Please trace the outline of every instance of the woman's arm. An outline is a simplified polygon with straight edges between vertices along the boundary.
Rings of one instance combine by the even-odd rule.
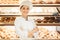
[[[38,31],[39,31],[38,27],[36,27],[31,31],[34,33]]]
[[[34,34],[35,32],[39,31],[39,30],[34,20],[33,23],[34,27],[32,31]]]
[[[28,32],[28,37],[30,38],[34,38],[34,33],[38,31],[39,31],[38,27],[35,27],[33,30]]]
[[[33,36],[35,32],[39,31],[38,27],[36,25],[34,21],[33,23],[34,27],[32,28],[34,29],[28,32],[28,36],[31,38],[35,37]]]

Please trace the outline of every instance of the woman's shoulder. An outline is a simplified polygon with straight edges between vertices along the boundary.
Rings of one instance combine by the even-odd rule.
[[[22,17],[16,17],[16,19],[20,19]]]
[[[17,17],[15,18],[21,20],[23,18],[19,17]]]
[[[30,18],[28,18],[28,20],[34,22],[34,19]]]
[[[20,17],[16,17],[15,21],[16,20],[17,21],[21,21],[23,19]]]
[[[14,24],[18,24],[21,23],[21,17],[16,17]]]

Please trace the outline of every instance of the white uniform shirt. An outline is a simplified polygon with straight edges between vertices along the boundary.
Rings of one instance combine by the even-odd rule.
[[[35,29],[36,26],[34,22],[34,20],[30,20],[29,17],[27,22],[24,18],[20,17],[17,17],[14,24],[15,24],[16,32],[20,37],[21,38],[27,38],[28,36],[28,31],[32,31],[34,27]],[[20,30],[20,28],[23,28],[23,31]]]

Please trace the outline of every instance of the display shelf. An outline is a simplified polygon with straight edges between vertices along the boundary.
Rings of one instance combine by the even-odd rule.
[[[38,27],[39,26],[60,26],[60,23],[36,23]],[[27,15],[32,17],[34,16],[37,17],[35,16],[41,17],[39,16],[44,17],[60,17],[60,14],[59,16],[47,15],[42,15],[38,13],[34,14],[33,14],[29,15],[31,14]],[[0,26],[13,26],[15,25],[10,23],[9,25],[9,23],[5,24],[4,23],[0,24]],[[1,15],[0,16],[0,17],[5,16],[5,17],[8,16],[6,17],[11,16],[9,17],[16,16],[16,17],[19,16],[18,17],[22,15]]]
[[[14,16],[18,16],[18,17],[22,15],[0,15],[0,17],[5,16],[6,17],[7,16],[11,16],[9,17]]]
[[[37,26],[60,26],[60,23],[36,23]],[[14,24],[0,24],[0,26],[14,26]]]
[[[46,17],[60,17],[60,14],[59,16],[47,15],[27,15],[30,17],[41,17],[39,16]]]
[[[59,16],[47,15],[28,15],[28,17],[60,17],[60,14]],[[15,16],[16,17],[20,17],[22,15],[0,15],[0,17],[11,17]]]
[[[32,12],[34,13],[29,13],[28,16],[53,16],[53,13],[49,13],[45,12],[46,13],[42,12],[40,13],[36,13]],[[21,16],[21,13],[18,14],[18,13],[14,14],[0,14],[0,16]],[[60,13],[58,13],[58,16],[60,16]]]
[[[0,24],[0,26],[14,26],[14,24]]]
[[[27,15],[30,17],[41,17],[39,16],[46,17],[60,17],[60,14],[59,16],[47,15]],[[0,17],[5,16],[5,17],[9,16],[10,17],[15,16],[16,17],[20,17],[22,15],[0,15]]]
[[[33,4],[34,7],[60,7],[60,4]]]
[[[42,13],[31,13],[27,15],[32,16],[57,16],[57,14],[55,12],[56,15],[53,14],[55,13],[49,12],[51,13],[44,12],[46,13],[40,12]],[[60,13],[58,13],[58,16],[60,16]]]
[[[37,26],[60,26],[60,23],[36,23]]]
[[[12,23],[0,23],[0,26],[14,26],[14,24]]]
[[[33,7],[60,7],[60,4],[33,4]],[[17,4],[0,4],[0,7],[19,7],[21,5]]]
[[[33,4],[33,7],[60,7],[60,4]],[[36,23],[37,26],[60,26],[60,23]],[[52,14],[50,13],[48,13],[48,15],[47,14],[46,12],[46,14],[44,13],[32,13],[34,14],[29,14],[28,16],[53,16]],[[11,4],[2,4],[4,5],[0,4],[0,7],[19,7],[21,5],[17,4],[13,4],[15,5]],[[14,24],[12,23],[6,23],[8,24],[4,23],[1,23],[0,26],[14,26]],[[13,14],[9,15],[3,15],[5,14],[1,15],[0,14],[0,18],[2,16],[22,16],[20,15],[14,15],[16,14],[12,15]],[[60,14],[59,12],[59,16],[60,18]],[[54,16],[55,18],[56,17],[58,16]]]

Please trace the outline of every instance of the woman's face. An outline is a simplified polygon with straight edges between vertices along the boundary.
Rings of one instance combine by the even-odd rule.
[[[23,5],[20,9],[23,14],[28,14],[29,10],[29,7],[25,5]]]

